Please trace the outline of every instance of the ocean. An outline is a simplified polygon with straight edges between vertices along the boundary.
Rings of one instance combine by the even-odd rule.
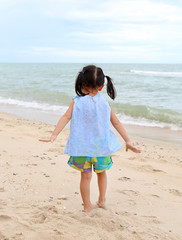
[[[113,102],[107,95],[105,87],[100,94],[109,101],[118,117],[123,124],[128,124],[154,127],[167,128],[175,131],[182,130],[182,64],[95,64],[103,69],[104,73],[112,78],[118,95]],[[56,124],[60,117],[66,110],[75,94],[74,87],[75,80],[78,73],[87,64],[73,63],[0,63],[0,112],[12,113],[32,120],[42,121],[47,123]]]

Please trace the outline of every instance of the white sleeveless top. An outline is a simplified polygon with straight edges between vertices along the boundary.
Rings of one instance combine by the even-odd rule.
[[[76,96],[74,99],[74,104],[71,121],[69,137],[65,149],[65,153],[71,156],[78,156],[99,157],[108,156],[116,152],[122,147],[120,143],[115,135],[110,129],[110,119],[111,109],[108,103],[104,98],[98,94],[93,97],[88,95],[80,97]]]

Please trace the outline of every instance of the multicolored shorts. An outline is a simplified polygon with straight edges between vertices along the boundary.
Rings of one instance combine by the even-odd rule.
[[[113,164],[111,156],[99,157],[93,157],[79,156],[73,157],[75,156],[71,156],[68,162],[68,163],[71,167],[76,169],[82,172],[91,172],[92,170],[92,166],[93,164],[94,171],[97,173],[99,173],[109,169]]]

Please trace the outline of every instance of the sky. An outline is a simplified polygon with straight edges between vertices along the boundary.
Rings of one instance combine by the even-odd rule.
[[[44,62],[101,63],[182,63],[182,0],[85,0],[0,0],[0,62]]]

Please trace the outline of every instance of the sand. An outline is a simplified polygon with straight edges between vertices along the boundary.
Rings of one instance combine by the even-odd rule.
[[[67,165],[68,156],[63,153],[69,130],[65,129],[54,143],[48,143],[38,142],[39,138],[49,137],[55,126],[27,120],[1,112],[0,119],[0,239],[27,240],[102,240],[140,240],[149,240],[154,239],[165,240],[182,239],[182,145],[167,141],[160,141],[153,138],[142,137],[142,132],[136,130],[132,138],[132,143],[142,150],[142,154],[136,154],[130,151],[125,153],[125,147],[113,155],[113,166],[108,172],[107,209],[96,209],[89,213],[82,213],[83,208],[79,189],[80,173]],[[96,176],[93,172],[91,191],[93,203],[97,201],[98,195]],[[156,129],[158,135],[160,130]]]

